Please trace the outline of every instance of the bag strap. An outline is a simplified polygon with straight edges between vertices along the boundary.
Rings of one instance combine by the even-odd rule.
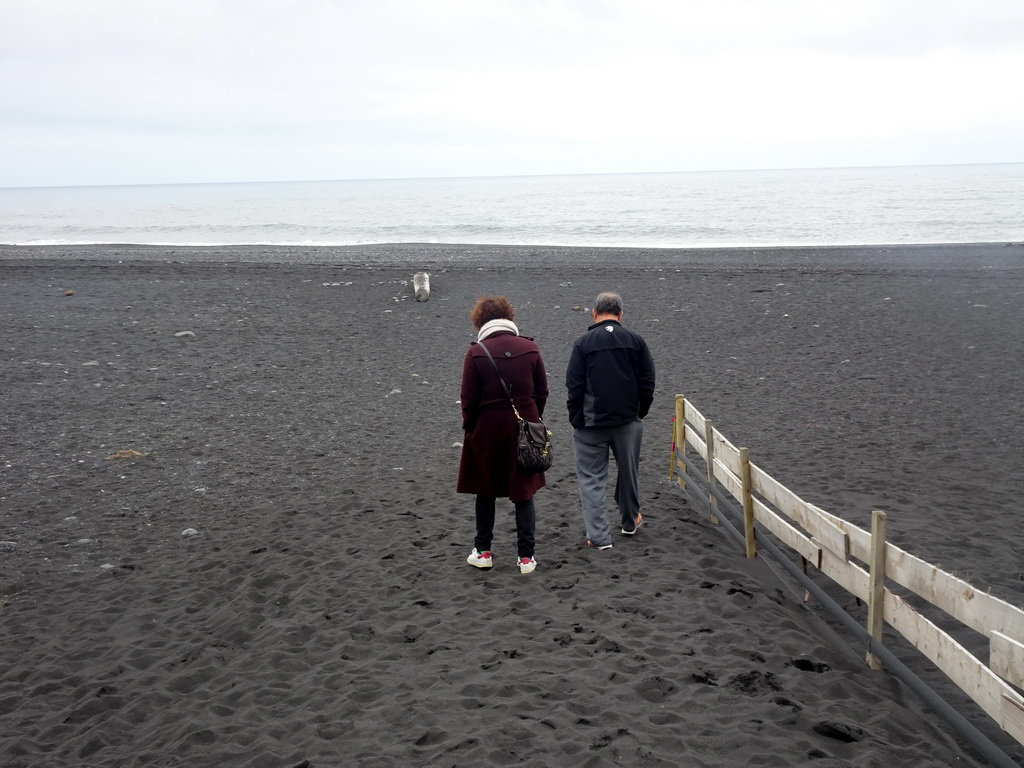
[[[523,421],[515,405],[509,388],[502,376],[491,353],[481,340],[476,343],[482,348],[494,367],[503,388],[510,401],[514,413],[518,421]]]

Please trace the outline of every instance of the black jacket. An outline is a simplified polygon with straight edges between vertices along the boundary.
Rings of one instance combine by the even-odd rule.
[[[655,382],[655,366],[644,338],[613,320],[607,320],[591,326],[574,344],[566,371],[567,403],[570,422],[574,428],[615,426],[645,418],[653,401]]]

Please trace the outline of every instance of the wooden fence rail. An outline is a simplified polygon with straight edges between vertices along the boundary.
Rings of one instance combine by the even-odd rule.
[[[1024,610],[981,590],[885,541],[885,514],[875,512],[871,533],[803,500],[750,461],[745,448],[736,448],[682,395],[677,395],[670,473],[685,489],[685,467],[677,455],[691,448],[706,462],[709,485],[726,490],[743,511],[747,557],[756,556],[757,524],[868,607],[868,632],[880,643],[883,620],[902,635],[966,693],[1005,731],[1024,745],[1024,697],[1013,686],[1024,688]],[[990,656],[987,666],[953,638],[885,585],[889,582],[900,585],[988,639]],[[719,511],[714,504],[707,510],[714,520]],[[868,653],[868,663],[875,667],[879,663]]]

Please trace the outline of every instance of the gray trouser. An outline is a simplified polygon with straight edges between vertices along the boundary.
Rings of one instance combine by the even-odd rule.
[[[596,546],[611,543],[611,530],[605,508],[605,498],[608,476],[609,448],[615,459],[617,470],[614,498],[619,510],[622,528],[629,530],[635,528],[639,507],[638,470],[644,422],[638,421],[612,427],[591,427],[574,429],[574,446],[578,484],[582,505],[583,516],[588,539]]]

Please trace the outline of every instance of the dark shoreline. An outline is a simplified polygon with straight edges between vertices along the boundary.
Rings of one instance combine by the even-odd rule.
[[[339,246],[274,246],[252,245],[212,246],[175,246],[153,245],[21,246],[0,245],[0,261],[83,261],[218,263],[354,265],[391,267],[442,268],[471,263],[489,266],[608,266],[617,264],[641,267],[787,268],[803,266],[809,268],[960,269],[1024,268],[1024,242],[829,246],[796,246],[673,248],[431,244],[421,243]]]

